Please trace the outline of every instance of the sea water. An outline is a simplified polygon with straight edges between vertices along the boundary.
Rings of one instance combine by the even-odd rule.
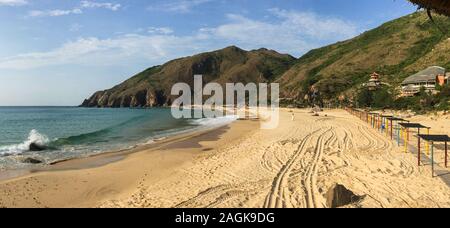
[[[44,165],[55,161],[88,156],[105,152],[127,149],[139,145],[146,144],[175,135],[228,124],[238,118],[233,116],[211,119],[176,119],[172,117],[170,109],[96,109],[69,107],[0,107],[0,169],[16,168],[31,166],[23,162],[27,157],[42,161]],[[32,143],[45,149],[41,151],[29,151]]]

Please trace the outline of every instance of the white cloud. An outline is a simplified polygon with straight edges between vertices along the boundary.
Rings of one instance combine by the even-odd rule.
[[[146,9],[153,11],[161,11],[170,12],[185,13],[189,12],[195,7],[199,5],[213,1],[214,0],[169,0],[171,1],[167,1],[164,3],[150,6]]]
[[[121,8],[121,4],[111,3],[107,2],[101,3],[90,1],[81,1],[80,5],[79,6],[72,9],[64,10],[59,9],[53,10],[44,10],[46,11],[36,10],[30,11],[28,14],[29,17],[53,17],[69,15],[74,14],[83,14],[83,9],[89,9],[102,8],[107,9],[112,11],[116,11],[120,9]]]
[[[81,14],[84,12],[80,9],[76,8],[75,9],[67,10],[52,10],[44,11],[36,10],[30,11],[28,15],[31,17],[42,17],[47,16],[52,17],[63,16],[73,14]]]
[[[106,3],[101,3],[89,1],[82,1],[81,4],[81,8],[103,8],[108,9],[114,11],[116,11],[120,9],[121,8],[121,4],[105,2]]]
[[[165,35],[174,33],[174,32],[171,28],[165,27],[149,27],[147,31],[150,34],[165,34]]]
[[[351,37],[357,34],[358,27],[351,22],[345,21],[341,19],[331,17],[327,17],[321,16],[311,12],[302,12],[283,10],[276,8],[269,10],[269,11],[278,17],[284,20],[281,26],[284,28],[292,28],[300,33],[321,39],[327,39],[332,38],[336,36],[339,38],[346,38]]]
[[[69,42],[56,49],[46,52],[38,52],[19,55],[8,58],[0,59],[0,69],[28,69],[46,66],[70,64],[78,64],[90,66],[115,65],[127,64],[129,60],[141,60],[149,61],[156,64],[162,60],[165,61],[180,55],[186,55],[190,54],[197,49],[196,44],[199,39],[195,37],[179,37],[171,35],[153,35],[147,36],[132,34],[127,34],[110,39],[84,38]]]
[[[5,6],[19,6],[28,4],[29,3],[25,0],[0,0],[0,6],[4,5]]]
[[[27,53],[0,59],[0,69],[28,69],[47,66],[68,64],[96,66],[101,65],[114,66],[126,64],[135,64],[136,61],[150,65],[160,64],[168,60],[201,52],[218,49],[230,45],[236,45],[248,50],[264,47],[285,53],[289,53],[298,56],[311,49],[352,37],[358,34],[360,29],[355,24],[335,18],[326,17],[310,12],[301,12],[272,9],[269,13],[269,17],[264,20],[255,20],[239,15],[232,14],[228,15],[228,22],[218,26],[202,28],[189,35],[178,36],[171,28],[163,27],[152,27],[140,30],[139,34],[122,34],[108,39],[90,38],[82,38],[66,43],[55,49],[44,52]]]
[[[240,15],[230,14],[228,16],[229,22],[214,28],[205,28],[201,30],[203,35],[213,37],[235,43],[248,48],[266,47],[297,55],[316,47],[333,42],[350,38],[359,34],[358,26],[350,22],[347,22],[340,19],[321,16],[311,12],[301,12],[273,9],[269,11],[271,14],[270,21],[253,20]]]

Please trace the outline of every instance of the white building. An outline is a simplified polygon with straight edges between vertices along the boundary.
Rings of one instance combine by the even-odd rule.
[[[446,69],[438,66],[432,66],[409,77],[402,82],[402,96],[413,96],[420,92],[422,86],[427,91],[432,93],[436,93],[436,87],[439,82],[439,78],[446,78]]]

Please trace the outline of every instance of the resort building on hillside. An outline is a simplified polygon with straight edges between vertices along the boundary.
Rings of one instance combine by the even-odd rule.
[[[402,92],[402,96],[406,97],[413,96],[417,95],[420,91],[422,87],[428,92],[435,93],[437,92],[436,87],[438,85],[443,85],[449,83],[449,73],[446,74],[446,69],[438,66],[432,66],[409,77],[402,82],[401,87]]]

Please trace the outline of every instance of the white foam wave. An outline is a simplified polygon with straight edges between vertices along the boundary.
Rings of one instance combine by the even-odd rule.
[[[5,146],[0,147],[0,155],[7,155],[20,154],[29,150],[30,145],[33,143],[39,146],[45,147],[44,146],[48,145],[50,142],[49,138],[45,135],[38,132],[38,131],[34,129],[32,130],[31,130],[27,139],[23,142],[22,143],[13,145]]]
[[[208,118],[198,119],[192,120],[192,123],[196,125],[208,127],[218,127],[227,125],[239,119],[239,116],[235,115],[228,115],[230,116],[226,116],[214,118]]]

